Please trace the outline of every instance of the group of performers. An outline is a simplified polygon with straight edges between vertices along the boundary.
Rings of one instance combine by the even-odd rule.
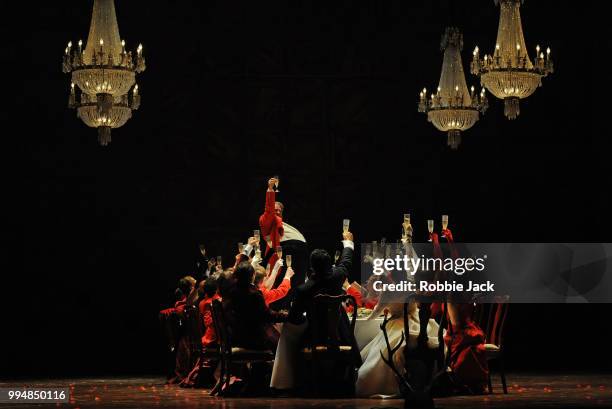
[[[484,346],[485,338],[483,332],[473,320],[473,303],[427,303],[417,298],[397,299],[374,290],[371,279],[361,284],[350,281],[354,252],[353,234],[349,231],[342,232],[343,250],[335,262],[326,250],[316,249],[308,255],[306,240],[299,230],[283,221],[284,205],[276,200],[276,178],[270,178],[266,192],[264,211],[259,219],[260,237],[249,237],[231,268],[225,268],[207,259],[203,246],[197,264],[199,282],[191,276],[180,278],[176,293],[177,299],[173,307],[161,311],[161,318],[181,315],[187,306],[199,306],[204,328],[201,347],[212,348],[219,342],[214,328],[211,305],[215,299],[222,302],[233,346],[274,352],[275,359],[268,387],[276,391],[295,391],[298,387],[295,357],[308,336],[309,308],[317,294],[339,295],[348,293],[355,299],[357,307],[371,310],[368,320],[385,315],[386,328],[363,347],[354,361],[357,371],[354,393],[358,396],[396,396],[401,392],[396,373],[384,359],[388,344],[396,344],[409,325],[410,329],[404,348],[413,350],[426,349],[443,349],[445,354],[445,372],[452,373],[453,385],[450,392],[484,393],[488,372]],[[217,362],[212,361],[202,365],[189,355],[189,347],[177,341],[174,373],[169,382],[189,386],[214,383]],[[430,238],[435,255],[441,255],[439,235],[432,231]],[[389,282],[397,282],[405,278],[396,273],[386,273],[383,278]],[[386,359],[397,360],[397,368],[405,368],[404,353]],[[453,238],[450,229],[444,229],[442,236],[452,244]],[[354,343],[354,337],[344,331],[345,343]],[[440,344],[442,329],[444,333],[443,348]],[[198,372],[203,367],[209,371],[205,374]],[[410,240],[405,240],[405,246],[410,248]]]

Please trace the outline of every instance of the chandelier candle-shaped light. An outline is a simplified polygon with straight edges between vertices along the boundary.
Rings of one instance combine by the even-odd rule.
[[[468,92],[460,53],[463,47],[463,38],[461,32],[456,27],[448,27],[442,37],[441,48],[444,54],[441,74],[438,88],[436,93],[432,93],[429,98],[425,87],[420,93],[418,108],[419,112],[427,113],[428,120],[439,130],[448,133],[448,146],[456,150],[461,140],[461,132],[471,128],[479,118],[479,113],[484,113],[489,105],[483,88],[479,95],[472,86]]]
[[[77,109],[77,116],[87,125],[98,129],[98,142],[105,147],[111,140],[111,129],[121,127],[130,119],[133,110],[137,110],[140,105],[140,93],[135,81],[137,73],[143,72],[146,68],[142,45],[138,45],[135,58],[131,51],[126,51],[125,41],[120,39],[115,9],[114,0],[94,0],[91,24],[86,46],[83,49],[83,43],[80,39],[76,48],[70,41],[65,50],[63,61],[63,73],[72,73],[69,101],[69,107]]]
[[[500,5],[500,17],[496,45],[493,55],[485,55],[481,59],[479,47],[474,48],[471,69],[472,74],[481,76],[481,84],[487,88],[496,97],[504,100],[505,104],[504,113],[508,119],[515,119],[520,113],[519,100],[530,96],[541,84],[541,78],[553,73],[553,65],[550,48],[546,48],[546,54],[541,50],[539,44],[535,49],[534,62],[530,60],[523,35],[520,11],[520,5],[525,0],[493,0]]]

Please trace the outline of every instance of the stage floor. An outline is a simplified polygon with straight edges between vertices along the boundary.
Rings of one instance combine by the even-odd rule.
[[[78,379],[0,382],[0,387],[15,386],[70,387],[72,391],[71,402],[64,404],[41,404],[37,405],[22,403],[0,403],[0,409],[36,407],[99,408],[217,408],[222,409],[259,408],[281,409],[302,408],[333,408],[337,409],[364,408],[402,408],[403,402],[399,400],[347,399],[335,400],[275,398],[216,398],[208,396],[208,391],[200,389],[185,389],[175,386],[164,385],[164,380],[159,378],[84,378]],[[494,383],[494,394],[483,396],[455,397],[436,399],[436,408],[539,408],[612,407],[612,375],[544,375],[510,374],[508,378],[509,382],[509,395],[502,394],[500,383]]]

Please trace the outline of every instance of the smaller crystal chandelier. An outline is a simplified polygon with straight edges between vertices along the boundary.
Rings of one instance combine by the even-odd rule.
[[[498,98],[504,100],[505,106],[504,112],[507,118],[512,120],[517,118],[520,113],[519,100],[531,96],[540,85],[542,78],[553,72],[553,64],[550,55],[551,51],[548,47],[545,56],[539,45],[537,47],[534,62],[530,61],[526,48],[522,28],[520,12],[520,4],[525,0],[493,0],[500,5],[500,17],[496,44],[493,56],[485,54],[481,60],[479,48],[475,48],[471,65],[471,73],[480,77],[482,85]]]
[[[64,73],[72,73],[72,79],[68,106],[77,110],[77,115],[88,127],[98,128],[98,143],[104,147],[111,142],[111,129],[121,127],[130,119],[133,111],[140,107],[140,95],[138,86],[135,82],[136,73],[142,73],[146,68],[142,45],[137,47],[135,60],[131,51],[126,51],[125,41],[120,39],[114,4],[114,0],[94,0],[90,31],[85,49],[81,40],[76,48],[69,42],[64,54],[62,67]]]
[[[447,144],[453,149],[457,149],[461,141],[461,132],[471,128],[479,118],[479,113],[484,113],[488,106],[488,101],[483,88],[478,96],[473,85],[469,92],[467,87],[460,53],[463,47],[463,37],[458,28],[448,27],[442,37],[441,44],[441,50],[444,54],[441,74],[437,92],[428,98],[426,87],[421,91],[418,107],[419,112],[427,113],[428,120],[440,131],[447,132],[448,136]]]

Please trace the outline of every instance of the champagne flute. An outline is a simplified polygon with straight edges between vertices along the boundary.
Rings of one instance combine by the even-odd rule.
[[[256,229],[257,230],[253,230],[253,236],[257,244],[258,245],[259,245],[260,239],[260,230]]]
[[[244,249],[244,244],[240,242],[238,244],[238,250],[240,254],[243,253]]]
[[[343,233],[347,233],[349,231],[350,219],[343,219]]]
[[[430,219],[427,220],[428,228],[428,232],[430,233],[430,237],[428,241],[430,242],[432,241],[431,236],[434,230],[434,220]]]
[[[285,259],[287,268],[290,268],[292,264],[292,255],[289,255],[289,254],[285,256]]]
[[[442,237],[446,238],[446,237],[444,233],[448,226],[448,215],[442,215]]]
[[[405,213],[404,215],[403,222],[403,230],[402,237],[405,238],[407,237],[408,233],[408,229],[410,225],[410,215],[409,213]]]
[[[339,259],[341,254],[339,250],[337,250],[335,251],[334,260],[334,264],[336,264],[338,260]]]

